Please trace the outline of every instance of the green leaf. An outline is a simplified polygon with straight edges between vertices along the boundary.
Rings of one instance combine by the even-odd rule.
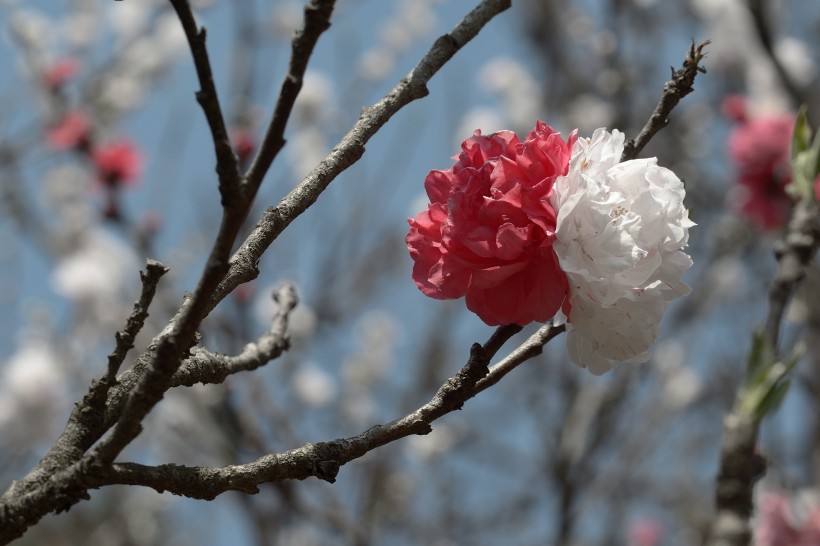
[[[798,345],[786,359],[778,360],[773,348],[759,328],[753,335],[752,346],[748,360],[746,374],[743,384],[736,400],[735,410],[758,421],[776,409],[782,401],[788,391],[789,386],[788,375],[802,356],[805,347]]]
[[[798,113],[792,137],[791,148],[791,158],[793,160],[801,153],[808,149],[811,138],[811,129],[808,123],[807,114],[807,105],[802,105]]]
[[[820,130],[812,137],[812,131],[808,124],[806,116],[806,106],[800,108],[795,124],[795,128],[792,136],[791,151],[792,182],[787,189],[792,196],[797,199],[814,199],[814,181],[820,171]]]

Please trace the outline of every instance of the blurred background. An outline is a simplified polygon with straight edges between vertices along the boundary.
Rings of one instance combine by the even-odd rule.
[[[608,126],[636,136],[693,41],[712,40],[696,90],[672,113],[671,122],[644,151],[684,179],[693,221],[689,251],[695,263],[685,279],[693,290],[667,312],[652,361],[594,377],[568,361],[562,336],[494,387],[435,424],[432,434],[392,443],[344,467],[334,485],[313,479],[264,485],[257,496],[226,493],[209,503],[131,487],[106,487],[67,513],[43,519],[18,544],[191,545],[371,545],[696,545],[702,542],[711,519],[721,424],[743,372],[752,332],[765,318],[767,288],[776,266],[772,249],[788,218],[789,140],[797,107],[808,104],[811,120],[819,120],[820,4],[793,0],[520,0],[493,21],[430,82],[431,95],[404,108],[368,145],[367,153],[276,241],[260,263],[261,277],[239,288],[204,322],[202,346],[227,354],[237,353],[267,328],[276,309],[270,293],[283,281],[296,284],[301,301],[292,318],[292,350],[258,371],[232,376],[222,385],[179,388],[165,397],[121,459],[149,464],[226,465],[320,441],[356,434],[414,410],[466,362],[471,342],[486,340],[493,330],[465,309],[463,302],[429,300],[416,289],[404,240],[408,219],[427,206],[422,182],[430,169],[445,169],[471,132],[511,129],[523,136],[540,118],[565,134]],[[198,85],[184,34],[169,4],[159,0],[4,0],[0,2],[0,471],[1,489],[24,474],[60,433],[73,403],[105,369],[107,356],[140,288],[138,271],[151,256],[169,267],[133,356],[162,328],[198,277],[221,215],[209,131],[194,97]],[[338,0],[330,29],[319,41],[287,133],[288,143],[264,182],[244,232],[325,156],[367,105],[380,99],[412,68],[438,36],[448,31],[477,3],[471,0]],[[820,532],[820,502],[816,499],[820,458],[820,277],[816,263],[789,310],[781,348],[808,343],[784,405],[763,425],[760,448],[771,464],[758,489],[757,530],[781,523],[796,533]],[[290,54],[290,38],[302,20],[302,3],[288,1],[195,0],[195,14],[204,26],[220,99],[241,161],[247,161],[261,138]],[[755,544],[779,544],[760,531]]]

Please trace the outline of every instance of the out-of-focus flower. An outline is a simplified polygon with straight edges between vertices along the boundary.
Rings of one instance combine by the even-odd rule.
[[[0,389],[0,434],[8,448],[21,449],[32,448],[35,443],[50,438],[60,424],[60,416],[66,397],[65,375],[59,364],[56,353],[46,341],[38,339],[25,341],[14,355],[4,364]]]
[[[86,116],[80,112],[72,111],[63,116],[58,122],[47,129],[46,136],[47,141],[51,147],[57,150],[78,149],[86,149],[90,143],[90,134],[91,126]]]
[[[128,140],[120,140],[92,149],[91,156],[96,169],[99,181],[104,185],[110,187],[115,187],[125,183],[134,183],[142,170],[143,162],[142,156],[135,144]]]
[[[292,380],[295,395],[304,403],[308,405],[317,407],[324,406],[333,401],[337,394],[336,380],[331,376],[316,366],[311,364],[303,364],[298,367],[293,376]]]
[[[269,28],[275,40],[286,41],[291,39],[295,31],[301,26],[303,17],[303,7],[297,2],[291,0],[286,2],[278,2],[274,5],[270,15],[269,24]]]
[[[693,262],[682,250],[688,242],[688,231],[693,225],[683,204],[685,192],[682,182],[669,170],[658,166],[655,158],[633,160],[619,163],[625,138],[621,132],[597,129],[591,139],[578,139],[574,146],[568,174],[556,180],[551,202],[558,214],[554,250],[569,281],[570,295],[562,310],[568,316],[567,333],[568,352],[573,361],[597,375],[612,368],[612,361],[643,362],[649,359],[648,349],[657,338],[661,319],[670,301],[689,293],[689,288],[680,279]]]
[[[395,67],[397,59],[418,39],[425,36],[434,29],[437,23],[437,17],[431,6],[435,0],[403,0],[397,3],[399,7],[396,13],[379,28],[380,41],[365,52],[361,58],[359,71],[364,79],[375,80],[382,79],[390,74]]]
[[[663,535],[662,527],[656,520],[647,518],[641,518],[632,523],[629,528],[627,536],[627,542],[628,546],[658,546],[661,542]]]
[[[129,301],[136,283],[138,264],[136,256],[131,248],[100,228],[92,228],[84,234],[72,253],[59,260],[51,278],[51,283],[55,292],[70,300],[74,305],[78,317],[77,322],[89,336],[95,336],[107,331],[111,324],[122,320],[130,305]]]
[[[256,148],[256,139],[252,130],[244,127],[237,127],[231,131],[231,135],[230,135],[232,144],[240,162],[244,162],[248,160],[253,152]]]
[[[503,131],[484,137],[479,131],[464,142],[456,164],[446,171],[430,171],[424,184],[430,201],[428,210],[409,220],[410,228],[406,242],[414,262],[413,279],[424,294],[437,299],[452,299],[466,296],[467,307],[489,325],[518,324],[547,320],[557,312],[567,293],[567,282],[552,248],[555,239],[556,211],[549,199],[556,179],[566,173],[574,134],[566,141],[546,123],[539,122],[522,143],[513,132]]]
[[[16,9],[11,15],[8,22],[8,27],[14,37],[20,42],[23,47],[35,50],[46,49],[48,40],[53,40],[53,22],[41,12],[37,10],[27,9]]]
[[[749,114],[744,100],[740,97],[729,97],[724,104],[724,112],[732,119],[739,122],[729,137],[728,148],[729,155],[737,170],[739,189],[736,206],[741,214],[764,229],[775,229],[783,226],[788,217],[791,206],[791,200],[784,189],[791,180],[791,171],[789,150],[795,119],[793,115],[768,115],[752,118]]]
[[[46,86],[50,89],[55,90],[63,86],[69,80],[75,76],[79,68],[79,63],[73,57],[64,57],[57,60],[43,71],[43,80]]]
[[[490,60],[482,68],[479,73],[478,80],[480,86],[499,96],[503,106],[503,112],[515,130],[525,130],[543,106],[542,87],[529,72],[526,67],[512,57],[499,57]]]
[[[785,493],[781,492],[761,494],[759,501],[759,509],[756,517],[755,532],[755,546],[815,546],[820,544],[820,503],[815,495],[804,495],[791,498]]]

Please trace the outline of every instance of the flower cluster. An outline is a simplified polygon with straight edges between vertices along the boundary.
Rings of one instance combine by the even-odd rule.
[[[684,185],[671,171],[657,165],[655,158],[620,162],[625,137],[617,131],[597,130],[590,139],[570,134],[567,140],[541,121],[523,142],[508,130],[485,136],[477,132],[463,143],[455,165],[446,171],[431,171],[424,182],[430,202],[429,208],[412,219],[406,241],[414,262],[413,277],[421,292],[436,299],[466,298],[467,307],[489,325],[542,322],[561,312],[567,317],[568,352],[574,361],[597,375],[610,369],[613,361],[646,361],[649,347],[658,336],[658,325],[670,301],[689,292],[681,277],[692,262],[683,251],[692,224],[683,205]]]

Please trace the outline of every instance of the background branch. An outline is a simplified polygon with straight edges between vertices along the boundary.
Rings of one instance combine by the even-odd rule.
[[[740,398],[744,392],[742,388],[736,395],[732,412],[724,418],[720,457],[720,469],[716,483],[716,512],[713,520],[709,546],[746,546],[751,539],[752,534],[749,523],[753,510],[753,491],[755,483],[766,473],[766,460],[756,451],[760,419],[741,410]],[[805,275],[805,269],[812,261],[820,244],[820,218],[816,201],[804,198],[796,203],[786,232],[776,248],[778,263],[778,269],[769,289],[769,310],[763,334],[776,354],[780,327],[784,312],[797,286]]]

